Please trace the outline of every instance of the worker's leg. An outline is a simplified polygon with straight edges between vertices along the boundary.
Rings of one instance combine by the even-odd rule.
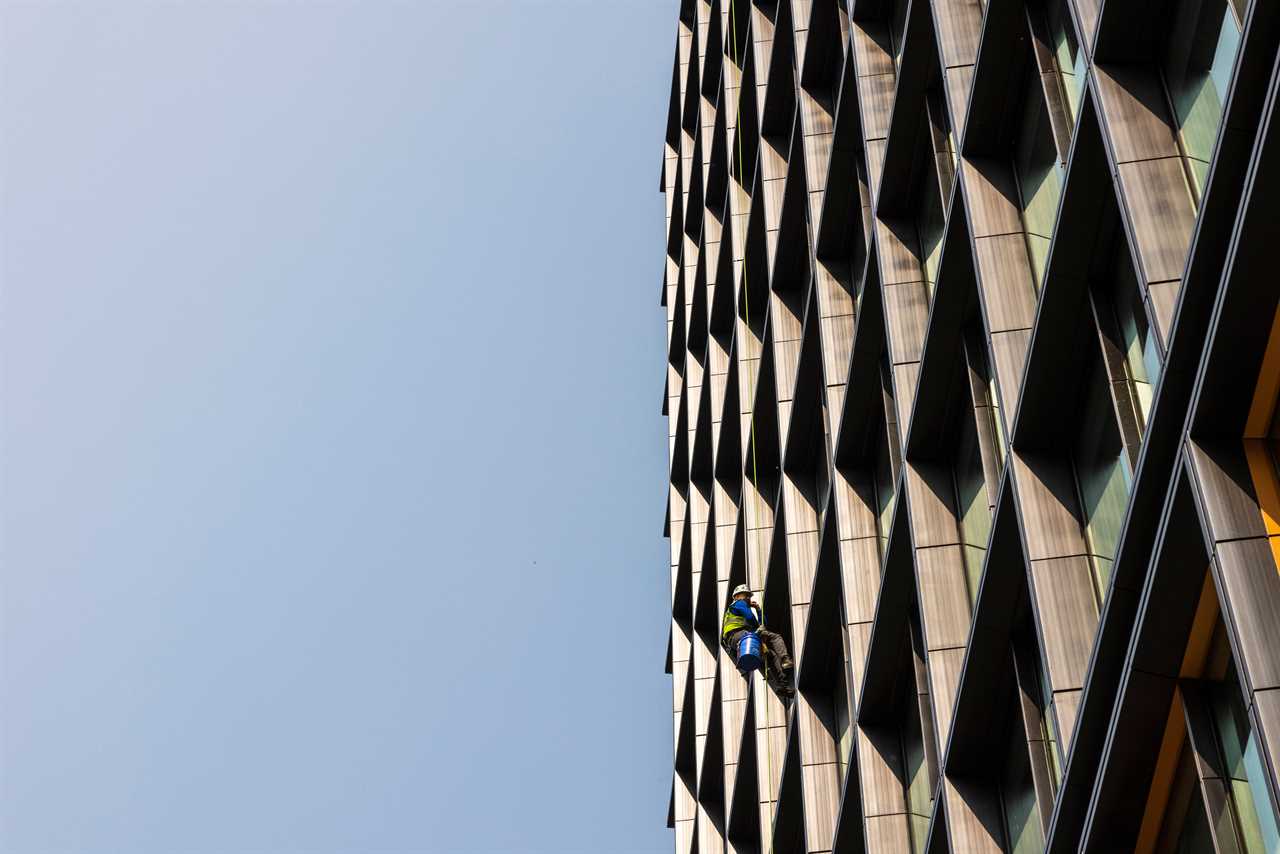
[[[721,641],[722,647],[729,656],[731,660],[736,664],[738,644],[741,636],[742,630],[740,629],[721,636]]]
[[[761,627],[755,630],[767,648],[771,666],[780,672],[790,670],[792,665],[785,641],[780,634]]]

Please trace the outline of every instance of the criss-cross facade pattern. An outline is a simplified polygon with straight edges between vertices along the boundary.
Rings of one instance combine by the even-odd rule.
[[[1280,2],[1259,0],[681,0],[662,174],[667,230],[662,304],[667,310],[671,615],[668,669],[673,678],[674,775],[669,818],[678,852],[982,852],[1083,851],[1276,852],[1280,747],[1280,413],[1280,63]],[[730,589],[745,582],[795,656],[796,698],[785,704],[757,673],[744,679],[718,641]]]

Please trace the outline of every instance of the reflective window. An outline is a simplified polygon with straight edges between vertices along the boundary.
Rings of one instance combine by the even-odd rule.
[[[1160,376],[1161,358],[1155,338],[1151,331],[1142,295],[1127,259],[1121,258],[1115,267],[1118,277],[1111,294],[1119,340],[1117,344],[1123,356],[1125,379],[1136,402],[1141,420],[1139,431],[1144,431],[1149,416],[1154,386]]]
[[[877,527],[881,560],[883,561],[891,526],[895,496],[896,474],[898,468],[896,423],[893,419],[895,408],[886,355],[881,357],[881,390],[885,416],[884,429],[877,431],[874,453],[874,466],[873,473],[876,497]]]
[[[834,737],[837,761],[837,775],[842,787],[847,775],[853,736],[848,688],[848,667],[847,634],[841,630],[843,653],[842,660],[836,668],[836,676],[832,689],[835,731]]]
[[[1067,0],[1052,0],[1047,5],[1046,14],[1051,48],[1061,79],[1064,100],[1073,125],[1078,114],[1085,81],[1085,62],[1083,53],[1079,48]]]
[[[1023,727],[1018,709],[1014,706],[1009,712],[1012,716],[1008,729],[1008,739],[1000,775],[1000,793],[1006,842],[1005,850],[1013,854],[1029,854],[1043,850],[1043,835],[1039,818],[1039,811]]]
[[[1163,71],[1183,152],[1186,158],[1197,198],[1203,191],[1222,116],[1235,57],[1241,41],[1241,25],[1238,11],[1226,0],[1181,0],[1170,19],[1163,60]]]
[[[911,841],[914,852],[923,852],[931,810],[930,786],[919,717],[914,707],[909,707],[904,715],[903,741],[904,781],[906,802],[909,815]]]
[[[904,794],[908,814],[910,838],[913,854],[923,854],[932,810],[933,794],[933,779],[936,773],[936,743],[933,735],[932,706],[928,688],[924,649],[918,615],[913,611],[909,619],[911,677],[904,679],[904,694],[901,698],[903,776]]]
[[[1094,357],[1085,379],[1080,409],[1080,427],[1073,449],[1073,461],[1084,530],[1092,561],[1098,603],[1104,600],[1115,550],[1121,528],[1131,477],[1117,424],[1106,376],[1098,358]]]
[[[905,33],[909,0],[893,0],[889,23],[895,67],[900,69],[905,40]]]
[[[1218,813],[1212,816],[1217,827],[1228,827],[1233,824],[1243,850],[1249,854],[1270,854],[1280,850],[1280,834],[1265,783],[1265,772],[1258,745],[1243,699],[1243,691],[1225,633],[1225,628],[1220,620],[1215,635],[1211,659],[1226,659],[1225,663],[1210,663],[1210,676],[1215,677],[1209,686],[1208,694],[1215,738],[1225,783],[1229,786],[1229,799],[1215,807]]]
[[[1027,733],[1036,733],[1045,747],[1043,761],[1052,790],[1056,793],[1062,774],[1062,757],[1052,690],[1044,671],[1038,638],[1029,613],[1019,622],[1012,639],[1015,665],[1020,689],[1028,701],[1021,707],[1028,718],[1025,723]],[[1034,740],[1037,736],[1028,735],[1028,740]],[[1051,809],[1051,804],[1044,804],[1045,809]],[[1032,761],[1040,761],[1036,756]]]
[[[940,190],[944,197],[948,193],[957,164],[957,159],[954,136],[946,104],[938,85],[933,85],[926,93],[926,104],[935,153],[942,156],[937,157],[940,180]]]
[[[922,272],[931,300],[937,281],[938,270],[942,249],[944,226],[944,216],[934,173],[930,169],[927,175],[922,175],[917,200],[915,219]]]
[[[958,426],[959,434],[954,460],[953,473],[957,512],[971,606],[976,603],[984,557],[991,526],[991,515],[975,418],[980,414],[968,406],[968,411],[961,413]],[[967,397],[963,403],[969,404]]]
[[[894,480],[890,463],[889,450],[884,431],[878,431],[875,453],[875,466],[874,471],[877,518],[877,529],[880,545],[880,555],[883,560],[892,519],[894,498]]]
[[[989,366],[984,333],[972,328],[965,335],[965,357],[972,379],[971,387],[975,389],[975,405],[986,418],[979,418],[979,429],[986,431],[989,444],[995,451],[995,458],[991,461],[993,482],[998,480],[998,472],[1003,467],[1005,455],[1005,444],[1002,418],[994,378]]]
[[[1188,740],[1184,737],[1174,778],[1156,847],[1157,851],[1179,854],[1214,854],[1215,850],[1209,828],[1205,806],[1198,779],[1193,764],[1192,751]]]
[[[1156,851],[1196,852],[1237,851],[1247,854],[1272,854],[1280,850],[1280,832],[1265,781],[1267,776],[1224,625],[1219,616],[1204,660],[1194,664],[1190,673],[1204,677],[1183,679],[1174,698],[1174,715],[1180,711],[1183,736],[1176,772],[1160,824]],[[1206,788],[1215,795],[1207,799],[1202,795]]]
[[[1014,149],[1014,163],[1030,260],[1037,290],[1043,278],[1063,183],[1063,174],[1039,75],[1034,64],[1029,64],[1023,84],[1020,126]]]
[[[1043,734],[1047,747],[1047,757],[1049,774],[1055,793],[1061,781],[1063,766],[1061,747],[1062,742],[1059,736],[1055,704],[1051,688],[1037,654],[1034,661],[1040,691],[1039,704]]]

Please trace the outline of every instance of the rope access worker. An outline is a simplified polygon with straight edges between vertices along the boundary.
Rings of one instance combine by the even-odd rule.
[[[781,691],[789,696],[795,692],[791,687],[793,664],[782,636],[765,628],[759,615],[759,606],[752,598],[748,585],[742,584],[733,589],[731,602],[724,615],[721,638],[723,646],[736,663],[739,643],[745,632],[755,632],[764,644],[772,671],[770,680]]]

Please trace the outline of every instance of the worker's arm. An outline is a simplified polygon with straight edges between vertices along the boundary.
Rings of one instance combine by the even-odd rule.
[[[756,613],[748,602],[739,600],[735,600],[730,607],[730,610],[746,620],[747,627],[753,630],[759,626],[760,622]]]

